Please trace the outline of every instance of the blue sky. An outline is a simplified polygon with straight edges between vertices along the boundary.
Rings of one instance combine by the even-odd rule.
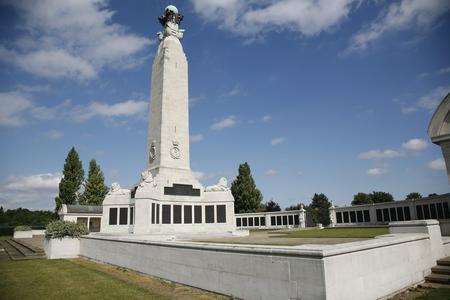
[[[186,29],[183,45],[189,61],[191,154],[191,167],[205,185],[215,183],[221,175],[234,180],[239,163],[248,161],[266,202],[272,198],[284,207],[301,202],[308,203],[313,193],[324,193],[337,205],[349,204],[356,192],[387,191],[400,200],[409,192],[417,191],[423,194],[448,192],[449,188],[440,149],[429,141],[426,130],[433,111],[444,95],[450,91],[450,3],[445,0],[358,1],[292,0],[244,1],[240,0],[138,1],[43,1],[0,1],[0,205],[9,208],[20,207],[52,209],[65,158],[72,145],[78,150],[86,170],[92,157],[101,165],[108,184],[118,181],[122,186],[132,186],[146,165],[146,140],[151,64],[157,45],[156,33],[161,29],[157,19],[167,4],[174,3],[185,16],[182,27]]]

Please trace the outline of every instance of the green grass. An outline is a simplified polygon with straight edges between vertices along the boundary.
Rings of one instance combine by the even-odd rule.
[[[0,261],[0,299],[109,299],[210,299],[225,298],[219,295],[151,277],[129,270],[108,265],[96,263],[82,259],[70,260],[38,260],[8,261]]]
[[[365,227],[363,228],[333,228],[317,229],[303,230],[289,231],[285,231],[279,232],[285,234],[281,237],[294,238],[373,238],[373,237],[389,233],[388,227]]]
[[[431,289],[421,296],[415,297],[412,299],[419,300],[435,300],[450,299],[450,289],[448,288],[438,288],[434,289]]]
[[[0,240],[5,240],[10,239],[13,237],[11,236],[0,236]]]

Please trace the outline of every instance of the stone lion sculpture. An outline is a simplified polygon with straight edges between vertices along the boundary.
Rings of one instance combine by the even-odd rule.
[[[228,191],[229,190],[227,180],[225,177],[221,177],[216,185],[208,186],[205,189],[206,192],[226,191]]]
[[[118,184],[120,183],[114,182],[116,183],[112,183],[109,191],[108,194],[115,195],[125,195],[125,194],[129,193],[129,191],[128,189],[124,189]]]
[[[147,184],[154,183],[154,179],[152,174],[151,174],[150,170],[146,170],[141,173],[141,177],[140,181],[139,186],[142,187]]]

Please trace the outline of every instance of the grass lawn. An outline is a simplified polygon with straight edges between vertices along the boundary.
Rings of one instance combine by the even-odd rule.
[[[5,240],[10,239],[13,237],[11,236],[0,236],[0,240]]]
[[[0,299],[133,299],[228,299],[223,296],[148,276],[129,270],[108,265],[100,264],[82,259],[68,260],[39,260],[7,261],[0,262]]]
[[[389,232],[388,227],[366,227],[362,228],[336,228],[314,229],[306,230],[284,231],[279,232],[285,234],[283,237],[292,238],[372,238],[379,235],[388,234]]]
[[[435,300],[450,299],[450,287],[445,286],[441,287],[437,286],[432,288],[419,285],[419,286],[408,289],[408,290],[396,295],[388,300]]]

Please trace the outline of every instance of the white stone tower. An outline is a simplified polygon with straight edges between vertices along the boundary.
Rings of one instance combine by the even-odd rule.
[[[209,233],[213,232],[218,233],[232,232],[236,229],[234,213],[234,200],[225,178],[221,178],[218,184],[204,188],[196,179],[190,168],[189,147],[188,69],[188,64],[180,40],[183,36],[183,30],[179,29],[182,16],[174,6],[168,6],[159,20],[164,30],[158,33],[160,43],[152,66],[151,89],[148,136],[148,154],[145,172],[141,173],[140,182],[131,189],[122,189],[117,183],[112,186],[103,203],[102,232],[124,234],[132,233],[140,235],[147,234]]]
[[[165,13],[159,20],[164,30],[158,33],[160,43],[152,66],[151,89],[151,98],[148,135],[148,169],[154,178],[159,175],[170,181],[181,181],[187,184],[200,186],[190,169],[189,146],[189,118],[188,95],[188,63],[180,41],[183,36],[184,30],[179,29],[179,25],[183,17],[178,12],[177,8],[171,5],[166,8]]]

